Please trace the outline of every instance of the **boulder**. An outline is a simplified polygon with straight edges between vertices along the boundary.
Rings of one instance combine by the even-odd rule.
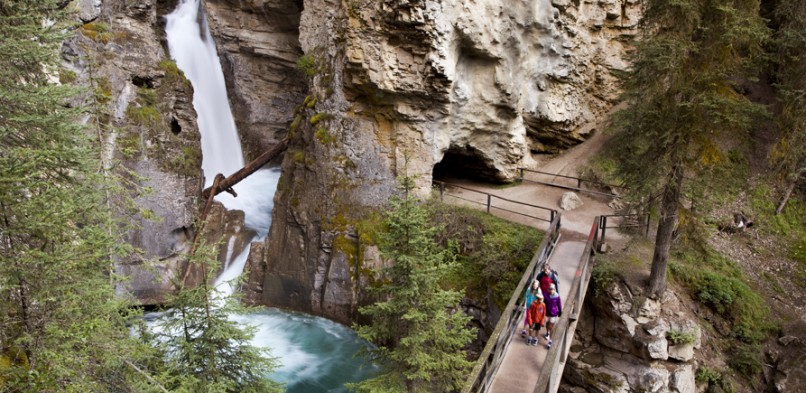
[[[583,205],[585,203],[581,199],[576,193],[572,192],[567,192],[562,195],[559,205],[561,209],[568,211],[575,209]]]
[[[669,386],[671,392],[685,393],[694,392],[696,391],[696,385],[694,369],[693,365],[687,364],[677,368],[672,371]]]

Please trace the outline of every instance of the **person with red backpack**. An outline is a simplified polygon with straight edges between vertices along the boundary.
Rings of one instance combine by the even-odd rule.
[[[543,266],[542,271],[536,276],[536,281],[539,282],[540,288],[544,297],[548,297],[549,287],[553,283],[558,294],[559,294],[559,278],[556,270],[551,269],[550,265],[546,262]]]

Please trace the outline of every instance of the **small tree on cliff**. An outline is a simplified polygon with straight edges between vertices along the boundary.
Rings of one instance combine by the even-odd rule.
[[[250,342],[254,335],[254,328],[239,325],[231,316],[247,311],[239,303],[237,295],[226,296],[211,284],[212,280],[210,273],[218,270],[213,247],[201,244],[190,257],[189,266],[201,272],[201,285],[187,287],[178,276],[176,280],[177,291],[170,303],[172,307],[158,322],[153,334],[157,340],[149,340],[150,344],[161,347],[162,358],[153,362],[154,370],[166,388],[174,391],[208,393],[229,392],[257,393],[282,392],[282,385],[268,378],[269,374],[276,368],[277,363],[267,349],[255,347]],[[146,333],[143,338],[151,338],[152,334]]]
[[[392,197],[385,221],[387,231],[381,234],[380,248],[383,256],[392,262],[381,272],[379,285],[370,290],[380,299],[377,303],[361,308],[360,312],[371,319],[371,325],[354,326],[360,336],[378,345],[375,358],[384,367],[379,376],[350,387],[358,392],[447,392],[459,389],[473,363],[467,360],[463,348],[473,339],[474,331],[466,327],[470,318],[457,308],[463,295],[460,291],[442,289],[442,281],[455,265],[448,251],[440,248],[433,239],[437,229],[430,224],[428,211],[408,192],[414,187],[413,178],[407,177],[401,179],[404,198]]]
[[[728,161],[720,143],[724,139],[741,140],[752,123],[753,116],[763,111],[736,91],[734,84],[742,77],[755,55],[761,52],[761,44],[769,33],[759,16],[759,0],[649,0],[646,5],[642,31],[646,34],[637,42],[631,70],[624,76],[623,85],[628,108],[618,113],[614,125],[620,132],[617,143],[622,146],[616,158],[620,175],[636,196],[660,195],[660,214],[648,292],[657,297],[665,291],[667,262],[674,232],[680,214],[688,212],[680,205],[686,194],[687,184],[692,185],[711,168]],[[698,220],[694,214],[686,214],[690,222]]]

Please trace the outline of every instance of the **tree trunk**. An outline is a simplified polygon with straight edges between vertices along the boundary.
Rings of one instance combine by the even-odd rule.
[[[655,244],[648,290],[649,296],[653,298],[660,298],[666,289],[666,278],[668,258],[673,236],[674,229],[677,221],[678,206],[681,193],[682,183],[682,167],[675,164],[668,178],[664,189],[659,221]]]
[[[779,204],[775,212],[775,216],[776,215],[780,214],[783,210],[799,181],[806,172],[806,163],[799,164],[799,168],[792,176],[792,180],[788,187],[786,192]]]

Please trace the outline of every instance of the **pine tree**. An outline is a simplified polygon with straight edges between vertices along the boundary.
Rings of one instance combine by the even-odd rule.
[[[787,185],[786,190],[776,210],[777,215],[783,210],[797,184],[806,178],[806,2],[799,0],[780,0],[775,7],[775,20],[779,25],[775,35],[773,57],[777,66],[778,92],[782,107],[780,121],[783,131],[782,137],[777,144],[772,157]]]
[[[644,36],[637,42],[631,69],[623,78],[624,97],[630,106],[617,114],[614,126],[621,131],[617,143],[623,146],[617,157],[619,174],[636,196],[660,195],[660,215],[648,293],[658,297],[666,288],[666,266],[678,215],[687,211],[680,205],[686,196],[686,185],[697,181],[699,177],[715,165],[728,161],[719,142],[722,138],[742,139],[752,123],[752,118],[763,110],[737,92],[735,84],[749,69],[768,33],[760,16],[758,0],[648,0],[646,6],[642,29]],[[688,214],[694,221],[696,214]]]
[[[78,91],[55,82],[59,69],[59,50],[68,30],[56,1],[7,0],[0,2],[0,158],[0,315],[0,390],[36,392],[61,391],[149,391],[156,386],[135,369],[142,349],[130,335],[129,326],[136,314],[128,310],[126,302],[115,297],[114,284],[116,278],[110,268],[112,258],[131,251],[116,238],[118,225],[106,207],[106,192],[116,186],[99,171],[100,152],[78,120],[83,109],[67,105]]]
[[[217,271],[218,264],[214,257],[214,247],[200,245],[190,258],[190,263],[198,266],[202,274],[202,284],[195,287],[185,286],[179,276],[175,281],[178,290],[170,302],[172,307],[157,323],[151,343],[162,347],[163,358],[158,361],[154,371],[160,372],[163,385],[172,391],[202,393],[224,392],[263,393],[282,391],[282,386],[269,378],[277,363],[268,350],[255,347],[250,342],[254,335],[254,328],[238,324],[232,317],[247,310],[239,305],[239,298],[235,295],[226,297],[210,284],[211,280],[210,272]]]
[[[352,386],[358,392],[449,392],[460,388],[472,365],[462,349],[472,340],[475,332],[465,326],[470,318],[457,308],[463,295],[460,291],[444,289],[442,281],[455,265],[448,251],[439,247],[433,239],[438,228],[431,225],[428,210],[408,193],[414,186],[413,179],[406,177],[401,180],[405,197],[392,197],[385,221],[388,230],[380,235],[380,248],[382,254],[392,265],[382,270],[380,285],[371,290],[379,299],[376,303],[361,308],[360,312],[371,319],[371,324],[354,327],[360,336],[378,345],[375,358],[384,366],[381,374],[377,377]]]

